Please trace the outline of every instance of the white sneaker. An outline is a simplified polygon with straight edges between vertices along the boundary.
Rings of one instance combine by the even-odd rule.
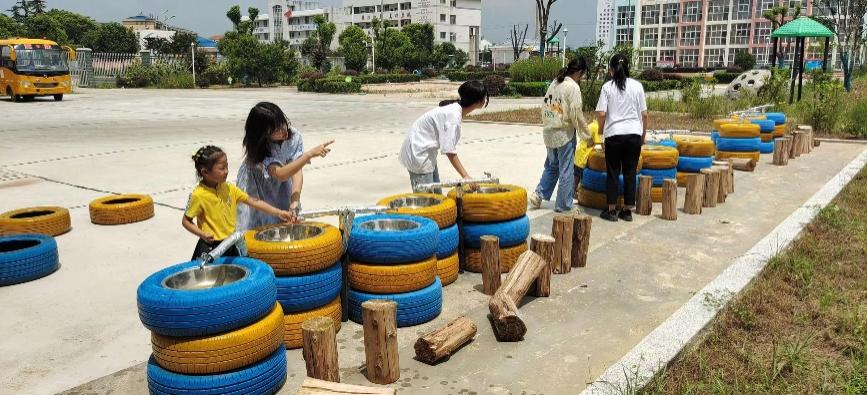
[[[533,192],[529,198],[528,201],[531,208],[535,210],[541,208],[542,198],[537,192]]]

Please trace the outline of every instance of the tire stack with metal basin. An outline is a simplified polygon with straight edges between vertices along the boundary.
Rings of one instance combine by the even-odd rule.
[[[588,156],[587,165],[583,171],[581,184],[578,189],[577,196],[578,204],[585,207],[602,210],[607,208],[606,186],[607,180],[607,169],[604,152],[599,149],[594,149]],[[623,194],[623,180],[621,174],[619,190],[621,196],[617,205],[622,207],[623,203],[622,192]]]
[[[418,325],[432,320],[440,314],[442,306],[442,282],[438,276],[436,256],[440,229],[437,222],[425,217],[395,214],[379,214],[356,218],[353,224],[348,245],[349,264],[347,277],[349,282],[348,303],[349,319],[362,324],[362,305],[365,301],[377,299],[395,301],[397,305],[397,326],[402,327]]]
[[[653,178],[653,186],[651,190],[651,198],[653,202],[661,202],[663,196],[662,187],[665,179],[671,179],[676,180],[677,178],[679,156],[678,149],[673,147],[669,145],[643,145],[641,151],[641,166],[640,175],[649,176]]]
[[[760,126],[760,137],[759,152],[762,154],[772,154],[774,151],[774,133],[776,124],[773,120],[767,119],[763,117],[751,119],[750,122]]]
[[[71,222],[68,210],[61,207],[43,206],[13,210],[0,215],[0,286],[18,284],[44,277],[56,271],[59,267],[59,262],[57,244],[54,237],[68,232],[71,228]]]
[[[179,264],[156,272],[141,283],[137,291],[138,312],[142,322],[151,332],[152,353],[147,366],[148,389],[153,394],[206,393],[275,394],[287,379],[287,362],[283,344],[283,311],[276,299],[275,272],[267,265],[257,259],[234,257],[221,258],[201,268],[198,260]]]
[[[730,123],[721,123],[718,127],[719,137],[716,142],[717,150],[716,158],[722,160],[732,158],[739,158],[750,159],[756,162],[760,160],[761,129],[760,125],[754,123],[735,120]]]
[[[342,266],[340,262],[343,252],[343,241],[339,230],[333,226],[325,223],[309,221],[296,224],[285,224],[271,225],[245,232],[245,242],[249,256],[263,261],[271,267],[275,274],[276,298],[283,310],[284,342],[287,349],[302,348],[302,337],[301,324],[306,320],[318,317],[331,317],[339,332],[342,316],[340,295],[342,284]]]
[[[710,138],[702,136],[674,136],[677,146],[678,153],[677,176],[678,186],[685,187],[688,174],[698,174],[703,169],[712,167],[715,151],[715,144]]]
[[[527,204],[527,193],[525,189],[519,186],[503,184],[483,184],[475,189],[465,188],[462,200],[463,206],[463,237],[465,249],[465,270],[478,273],[482,271],[481,243],[480,238],[485,235],[497,236],[499,239],[501,272],[509,272],[521,254],[528,250],[527,239],[529,235],[529,220],[526,216]],[[456,198],[457,190],[449,191],[449,197]]]
[[[770,112],[765,114],[766,119],[775,122],[774,130],[772,134],[774,139],[785,137],[788,132],[787,122],[787,118],[785,114],[780,112]]]
[[[458,254],[459,240],[459,231],[456,223],[457,215],[457,208],[454,199],[439,194],[417,193],[390,196],[381,200],[376,204],[389,208],[389,213],[396,214],[421,216],[428,218],[436,222],[439,228],[439,234],[436,253],[437,259],[437,272],[443,286],[447,286],[457,280],[459,273],[459,258]]]

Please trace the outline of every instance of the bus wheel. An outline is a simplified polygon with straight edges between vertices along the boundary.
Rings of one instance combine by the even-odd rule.
[[[52,97],[54,97],[55,101],[62,101],[64,96],[63,94],[56,94]]]
[[[14,94],[11,87],[7,87],[6,91],[6,95],[8,95],[11,99],[14,102],[18,102],[20,98],[19,97],[19,96]]]

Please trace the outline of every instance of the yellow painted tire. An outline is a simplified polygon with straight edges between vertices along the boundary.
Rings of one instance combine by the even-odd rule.
[[[678,150],[672,147],[656,145],[643,145],[641,151],[641,163],[643,168],[650,169],[669,169],[677,167],[679,156]]]
[[[692,174],[696,174],[695,173],[681,172],[677,172],[677,182],[679,187],[685,187],[687,183],[687,179],[688,175]]]
[[[0,214],[0,236],[20,234],[41,234],[51,236],[57,236],[67,232],[71,229],[71,221],[69,212],[66,208],[51,206],[40,206],[13,210]]]
[[[411,208],[413,207],[400,207],[389,210],[387,213],[413,215],[428,218],[436,222],[441,230],[455,224],[457,216],[457,207],[454,199],[438,194],[414,193],[390,196],[379,201],[377,204],[381,206],[391,207],[391,202],[402,198],[413,197],[437,199],[441,202],[435,206]]]
[[[312,273],[329,267],[341,258],[343,247],[342,239],[338,229],[328,224],[319,222],[304,222],[304,224],[316,226],[322,231],[314,237],[288,242],[272,242],[256,240],[255,236],[258,232],[273,227],[278,227],[284,225],[272,225],[248,231],[245,235],[245,240],[249,257],[260,259],[271,266],[277,276],[291,276]]]
[[[504,191],[496,193],[465,193],[463,196],[463,219],[472,222],[497,222],[510,220],[525,216],[527,208],[527,193],[525,189],[519,186],[503,184],[481,184],[480,188],[498,188]],[[448,196],[454,199],[456,196],[456,189],[449,192]]]
[[[655,203],[661,203],[663,200],[663,188],[661,187],[652,187],[651,190],[651,201]]]
[[[720,137],[729,138],[755,138],[760,136],[760,125],[749,123],[739,123],[737,124],[728,124],[722,125],[720,129],[718,129]]]
[[[459,275],[459,256],[456,251],[454,254],[443,259],[437,260],[437,273],[444,287],[456,281]]]
[[[527,242],[515,246],[503,248],[500,249],[500,264],[502,273],[508,273],[517,261],[519,256],[528,250]],[[466,255],[465,270],[472,272],[479,273],[482,271],[482,262],[480,249],[471,249],[466,249]]]
[[[689,136],[675,136],[674,138],[677,144],[677,149],[679,153],[679,156],[700,157],[714,156],[716,148],[714,142],[709,137]]]
[[[585,207],[602,210],[607,209],[607,198],[606,194],[586,189],[582,187],[578,188],[577,196],[578,204]],[[617,203],[617,207],[621,207],[624,205],[623,196],[620,196]]]
[[[751,159],[758,163],[760,159],[761,155],[759,151],[751,152],[734,152],[720,151],[717,155],[717,160],[723,160],[731,158],[738,158]]]
[[[146,220],[154,216],[154,203],[150,196],[138,194],[123,194],[107,196],[97,199],[91,202],[89,206],[90,216],[92,223],[103,225],[115,225],[133,223]]]
[[[735,124],[739,122],[740,121],[734,118],[720,118],[722,119],[717,119],[713,120],[714,130],[715,130],[719,131],[722,125],[725,124]]]
[[[287,349],[294,349],[301,348],[303,344],[301,325],[305,321],[313,318],[322,317],[327,317],[331,318],[335,325],[336,332],[340,331],[342,318],[341,309],[341,300],[339,297],[324,306],[311,310],[303,312],[286,314],[283,318],[284,328],[284,344]]]
[[[595,149],[589,154],[587,162],[587,167],[593,170],[603,172],[607,172],[607,166],[604,151]]]
[[[762,142],[766,143],[768,142],[772,142],[774,138],[773,133],[762,133],[760,137]]]
[[[776,125],[772,134],[774,138],[777,138],[784,137],[788,131],[787,125],[783,124],[785,125]]]
[[[284,335],[283,310],[278,302],[270,313],[257,322],[236,330],[212,336],[198,337],[169,337],[152,333],[151,339],[154,359],[162,367],[173,372],[187,374],[213,374],[237,369],[260,361],[282,346]]]
[[[361,291],[380,294],[412,292],[424,288],[433,284],[437,275],[437,258],[433,256],[426,260],[412,263],[392,265],[384,265],[354,262],[350,262],[348,269],[348,280],[351,288]]]

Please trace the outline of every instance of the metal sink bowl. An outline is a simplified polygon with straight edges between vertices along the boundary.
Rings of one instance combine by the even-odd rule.
[[[242,280],[247,277],[249,273],[247,268],[241,266],[230,264],[207,266],[203,268],[192,268],[173,275],[163,280],[162,285],[167,288],[181,290],[199,290],[210,289],[228,285]]]
[[[419,227],[419,224],[413,221],[398,219],[379,219],[363,222],[360,226],[361,228],[366,230],[385,231],[387,232],[392,231],[402,231],[415,229]]]
[[[322,227],[308,224],[292,224],[270,227],[260,231],[255,234],[255,239],[259,241],[272,242],[289,242],[312,238],[319,235],[323,232]]]
[[[404,197],[394,200],[389,203],[389,208],[391,209],[408,208],[413,209],[429,207],[437,205],[443,202],[439,199],[428,197],[411,197]]]
[[[502,187],[493,186],[490,186],[486,187],[482,187],[474,191],[469,191],[469,193],[489,194],[502,193],[508,192],[511,190],[510,189]]]

